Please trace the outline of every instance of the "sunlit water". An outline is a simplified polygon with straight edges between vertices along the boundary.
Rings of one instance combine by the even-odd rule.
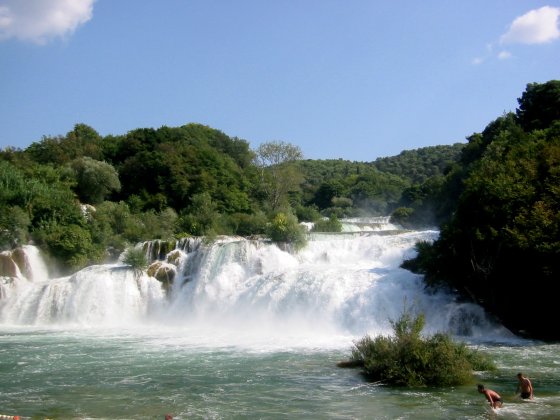
[[[396,232],[392,226],[367,225],[360,220],[360,232],[351,227],[342,235],[318,235],[297,255],[281,250],[270,244],[228,238],[210,247],[201,246],[182,251],[178,279],[167,297],[155,278],[137,276],[118,265],[91,267],[67,278],[47,279],[39,257],[30,249],[31,278],[2,279],[0,288],[0,414],[34,418],[85,419],[162,419],[167,412],[177,419],[283,418],[290,419],[560,419],[560,345],[522,340],[490,320],[478,306],[455,303],[453,296],[442,293],[429,295],[423,289],[420,277],[398,268],[403,258],[412,256],[415,241],[435,239],[437,232]],[[494,374],[478,373],[470,385],[443,389],[398,389],[366,382],[358,370],[338,368],[337,362],[349,358],[352,342],[366,334],[391,334],[390,320],[398,317],[404,306],[410,306],[426,314],[426,332],[445,331],[492,356],[499,368]],[[533,381],[536,398],[530,403],[514,397],[517,371],[525,372]],[[482,395],[476,392],[476,381],[500,392],[506,401],[502,410],[490,411]]]

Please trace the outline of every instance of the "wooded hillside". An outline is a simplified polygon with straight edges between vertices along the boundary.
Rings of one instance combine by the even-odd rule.
[[[304,160],[299,147],[283,142],[268,142],[252,150],[246,140],[228,136],[221,131],[196,123],[179,127],[139,128],[122,135],[101,136],[90,126],[78,124],[64,136],[46,137],[23,150],[6,148],[0,152],[0,246],[7,249],[32,240],[61,264],[63,271],[72,270],[116,256],[131,244],[147,239],[168,239],[179,236],[228,234],[246,235],[263,234],[283,239],[271,230],[277,220],[290,221],[284,239],[298,237],[297,221],[316,221],[322,217],[340,218],[346,216],[388,214],[397,206],[404,189],[412,185],[409,179],[379,171],[373,164],[338,160],[318,161]]]
[[[545,339],[560,339],[560,328],[556,322],[557,284],[560,277],[560,81],[551,81],[544,84],[530,84],[518,100],[519,106],[515,113],[508,113],[491,122],[484,130],[469,137],[468,143],[462,150],[459,162],[447,176],[440,191],[448,191],[447,199],[451,199],[449,220],[442,225],[440,239],[432,245],[420,244],[418,258],[405,265],[426,275],[427,282],[434,287],[449,286],[481,304],[500,318],[503,323],[515,331]]]

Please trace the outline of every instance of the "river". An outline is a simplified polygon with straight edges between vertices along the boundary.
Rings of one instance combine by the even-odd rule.
[[[163,419],[168,412],[175,419],[483,419],[560,419],[560,345],[528,340],[515,336],[475,305],[456,302],[455,296],[444,292],[429,294],[424,290],[421,277],[398,267],[403,259],[413,256],[416,241],[436,239],[437,231],[401,231],[385,222],[347,221],[344,234],[313,235],[305,248],[294,254],[267,242],[224,237],[209,245],[200,242],[178,243],[174,255],[177,274],[172,287],[165,291],[154,277],[138,276],[118,263],[89,267],[69,277],[50,278],[40,255],[34,247],[25,247],[27,266],[24,274],[0,279],[0,415],[57,419]],[[405,306],[426,315],[426,334],[443,331],[477,349],[489,353],[499,368],[495,373],[476,372],[471,385],[448,388],[395,388],[365,381],[358,370],[337,368],[337,362],[349,358],[352,343],[366,334],[392,334],[390,321],[398,318]],[[492,412],[476,389],[477,381],[503,394],[504,408]],[[532,379],[536,398],[528,403],[514,396],[519,370]]]

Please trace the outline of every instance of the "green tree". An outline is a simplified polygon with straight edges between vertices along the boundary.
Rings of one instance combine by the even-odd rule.
[[[75,191],[82,202],[90,204],[96,204],[100,203],[113,192],[118,192],[121,187],[117,172],[112,165],[105,162],[98,161],[88,157],[83,157],[72,161],[69,165],[72,175],[76,181]]]
[[[366,209],[373,214],[382,215],[387,214],[400,198],[402,191],[407,185],[406,181],[394,175],[383,175],[377,171],[376,172],[349,178],[352,184],[350,188],[350,197],[356,206]]]
[[[24,244],[29,240],[29,232],[30,220],[28,214],[20,206],[8,206],[0,204],[0,250],[10,249],[17,246]]]
[[[414,213],[414,209],[407,207],[400,207],[395,209],[391,215],[391,220],[390,218],[391,223],[398,224],[406,228],[411,227],[411,224],[410,220]]]
[[[192,203],[184,214],[182,214],[178,221],[179,231],[198,236],[211,235],[215,234],[216,223],[219,216],[215,202],[211,198],[210,194],[205,192],[193,196]]]
[[[336,197],[342,197],[346,193],[347,193],[346,189],[342,183],[342,181],[337,179],[338,180],[331,180],[323,182],[316,191],[313,199],[313,203],[317,205],[321,209],[326,209],[332,205],[332,200]]]
[[[560,339],[560,328],[541,322],[554,316],[556,295],[542,292],[550,289],[560,275],[560,211],[560,178],[558,169],[560,160],[560,122],[549,107],[557,100],[549,96],[554,91],[560,97],[560,90],[550,89],[558,84],[552,83],[544,87],[530,85],[521,102],[523,106],[515,117],[507,114],[490,123],[481,134],[472,136],[460,161],[461,166],[442,190],[454,190],[457,200],[450,208],[450,218],[441,228],[440,238],[431,246],[422,244],[417,257],[410,267],[425,274],[427,283],[434,287],[442,285],[450,286],[471,298],[499,317],[504,324],[514,331],[538,338]]]
[[[304,158],[300,148],[291,144],[280,141],[271,141],[260,145],[256,151],[255,163],[259,167],[261,176],[261,186],[265,191],[271,210],[277,210],[286,204],[287,196],[290,191],[298,190],[303,179],[301,173],[293,163]]]
[[[92,128],[84,124],[76,124],[73,130],[67,133],[66,136],[43,137],[41,141],[32,144],[24,151],[36,162],[44,164],[63,165],[74,159],[87,156],[96,159],[102,159],[102,151],[101,138],[97,132]]]
[[[396,156],[379,158],[372,163],[380,171],[396,175],[409,180],[412,184],[420,184],[434,176],[440,176],[444,174],[449,166],[456,162],[459,158],[465,145],[462,143],[456,143],[452,145],[447,145],[433,146],[411,150],[407,150],[403,151]]]
[[[526,89],[520,98],[518,98],[519,107],[517,110],[517,118],[520,124],[525,130],[530,131],[536,129],[543,129],[551,126],[554,121],[560,120],[560,80],[552,80],[543,84],[535,83],[531,83],[527,85]]]
[[[92,261],[98,261],[102,256],[102,250],[93,244],[89,231],[82,226],[75,224],[47,224],[35,232],[36,237],[51,256],[55,257],[57,261],[61,263],[61,269],[66,273],[82,268]]]

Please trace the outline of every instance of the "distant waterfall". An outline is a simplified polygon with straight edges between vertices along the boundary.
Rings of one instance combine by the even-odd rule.
[[[386,220],[369,221],[359,220],[344,223],[355,227],[342,234],[314,234],[306,247],[297,253],[287,253],[268,241],[250,240],[237,237],[223,237],[208,245],[198,238],[163,244],[154,242],[144,244],[145,252],[155,259],[173,265],[177,273],[171,286],[165,290],[159,281],[148,275],[135,276],[134,272],[121,264],[91,266],[68,277],[48,279],[44,265],[32,246],[25,249],[31,263],[32,279],[22,274],[0,278],[0,323],[22,325],[66,325],[71,324],[112,327],[122,325],[140,326],[148,324],[195,329],[202,335],[243,334],[309,337],[334,335],[359,336],[366,334],[391,334],[390,321],[398,318],[405,305],[425,314],[427,332],[444,331],[463,336],[487,336],[508,334],[506,330],[488,321],[483,311],[477,305],[456,303],[447,293],[426,294],[420,277],[399,267],[404,259],[414,256],[414,244],[421,240],[430,241],[437,237],[437,231],[399,231]]]

